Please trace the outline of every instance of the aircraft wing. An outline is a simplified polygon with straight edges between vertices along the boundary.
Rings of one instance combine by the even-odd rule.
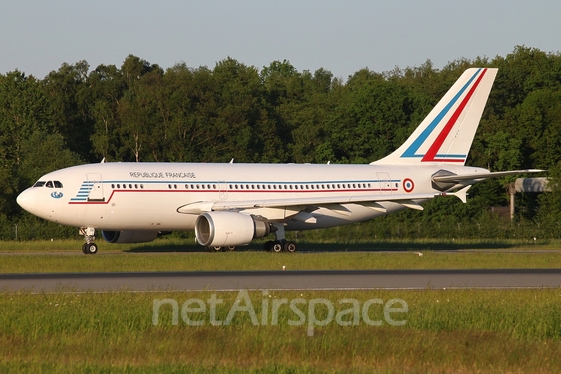
[[[344,204],[358,204],[383,212],[387,211],[380,202],[393,202],[404,206],[411,209],[422,210],[422,206],[416,200],[422,200],[431,199],[439,195],[457,195],[460,199],[463,192],[464,196],[467,188],[457,192],[445,194],[441,193],[407,194],[374,195],[336,196],[317,197],[307,198],[290,198],[255,200],[231,201],[206,201],[196,202],[184,205],[178,208],[177,212],[185,214],[199,214],[211,211],[221,211],[234,210],[238,211],[247,210],[254,210],[266,208],[290,208],[296,212],[322,207],[340,212],[345,212]]]

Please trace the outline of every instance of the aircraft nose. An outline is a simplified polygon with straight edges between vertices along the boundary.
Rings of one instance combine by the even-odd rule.
[[[24,209],[29,212],[32,213],[35,205],[35,200],[32,195],[33,195],[30,189],[26,189],[26,190],[19,194],[16,199],[17,204]]]

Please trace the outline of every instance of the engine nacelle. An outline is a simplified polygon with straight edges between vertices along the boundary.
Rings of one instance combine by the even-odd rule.
[[[236,212],[228,212],[209,212],[198,216],[195,225],[195,231],[197,242],[204,246],[218,247],[244,245],[249,244],[252,239],[267,236],[272,231],[269,222],[257,220],[249,215],[243,214]]]
[[[115,231],[108,231],[102,230],[102,236],[104,240],[110,243],[137,243],[150,242],[154,240],[158,236],[159,232],[157,231],[148,231],[144,230],[134,231],[129,230]]]

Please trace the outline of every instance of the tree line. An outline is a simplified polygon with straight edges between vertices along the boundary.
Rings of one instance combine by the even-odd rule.
[[[183,63],[166,69],[129,54],[120,67],[102,64],[92,70],[86,61],[64,65],[40,79],[17,70],[0,75],[0,239],[13,239],[16,225],[20,225],[20,235],[31,238],[55,233],[60,237],[75,235],[74,231],[37,220],[21,210],[15,202],[17,194],[31,185],[43,174],[67,166],[102,161],[229,162],[308,163],[368,163],[389,154],[403,142],[467,67],[498,67],[499,71],[466,164],[484,167],[493,171],[526,168],[549,169],[553,177],[558,176],[561,157],[561,55],[518,45],[509,55],[492,58],[458,59],[437,70],[429,60],[417,67],[398,68],[380,73],[363,68],[344,80],[324,69],[299,71],[287,61],[276,61],[260,69],[227,57],[212,68],[204,67],[192,68]],[[436,199],[426,204],[423,212],[406,211],[371,222],[371,227],[388,227],[380,235],[394,235],[396,226],[407,236],[436,236],[434,229],[421,230],[419,225],[432,228],[443,224],[463,227],[495,227],[489,235],[499,236],[516,231],[489,211],[489,207],[508,204],[504,184],[511,180],[502,178],[478,184],[473,188],[467,205],[448,199]],[[543,196],[525,195],[518,202],[517,222],[554,237],[561,222],[561,200],[552,192]],[[469,230],[475,237],[482,230]]]

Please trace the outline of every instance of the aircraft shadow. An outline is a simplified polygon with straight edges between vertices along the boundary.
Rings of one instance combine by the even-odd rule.
[[[378,241],[374,242],[354,243],[328,243],[306,242],[298,242],[298,252],[395,252],[418,251],[449,251],[472,250],[480,249],[485,250],[510,249],[519,245],[506,242],[496,241],[469,243],[441,242],[437,243],[415,242],[409,242]],[[132,248],[124,251],[131,253],[201,253],[199,252],[207,253],[210,251],[196,244],[182,244],[161,242],[147,244]],[[236,252],[263,252],[263,246],[260,242],[246,246],[241,246],[236,248]]]

